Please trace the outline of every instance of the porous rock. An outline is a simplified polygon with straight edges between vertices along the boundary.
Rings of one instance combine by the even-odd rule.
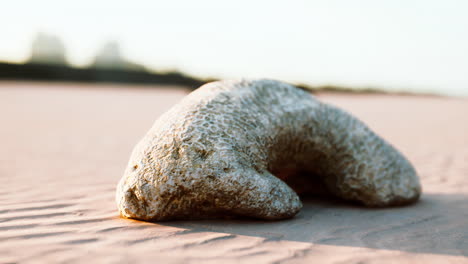
[[[134,149],[123,177],[117,187],[116,199],[120,213],[123,217],[152,221],[179,219],[193,219],[235,216],[244,216],[265,219],[281,219],[293,217],[302,206],[298,193],[328,193],[343,199],[362,203],[367,206],[378,207],[406,204],[418,200],[421,190],[418,178],[413,167],[403,155],[373,132],[363,123],[344,111],[319,101],[308,92],[288,84],[272,80],[216,81],[205,85],[190,94],[158,119],[149,131]]]

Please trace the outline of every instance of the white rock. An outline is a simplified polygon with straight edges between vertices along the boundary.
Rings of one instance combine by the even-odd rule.
[[[118,185],[116,199],[121,215],[125,217],[152,221],[176,219],[190,219],[237,216],[244,216],[265,219],[280,219],[292,217],[301,209],[301,201],[296,193],[325,192],[347,200],[356,201],[368,206],[389,206],[409,203],[418,200],[421,190],[418,178],[413,167],[398,151],[374,133],[364,124],[344,111],[318,101],[308,92],[287,84],[271,80],[229,81],[209,83],[196,90],[159,118],[150,130],[134,149],[124,175]]]

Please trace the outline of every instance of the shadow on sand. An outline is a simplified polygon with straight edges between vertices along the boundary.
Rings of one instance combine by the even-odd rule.
[[[416,253],[427,253],[458,256],[468,256],[468,197],[460,194],[425,194],[418,203],[404,207],[381,209],[372,209],[349,205],[339,201],[332,201],[320,199],[308,199],[304,201],[304,206],[300,213],[293,219],[281,221],[229,220],[214,220],[161,222],[157,225],[184,228],[190,233],[205,232],[217,232],[265,238],[265,240],[282,241],[280,240],[302,242],[325,245],[356,247],[402,251]]]

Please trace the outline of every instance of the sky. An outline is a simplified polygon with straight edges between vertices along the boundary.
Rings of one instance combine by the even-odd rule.
[[[22,62],[28,59],[32,40],[39,31],[56,35],[62,39],[66,47],[68,61],[74,66],[87,66],[102,46],[109,41],[119,41],[124,57],[130,60],[158,70],[176,69],[196,76],[223,78],[270,78],[312,85],[338,85],[363,88],[372,87],[394,90],[429,92],[453,95],[468,95],[468,1],[462,0],[342,0],[304,1],[294,0],[282,1],[244,0],[230,1],[210,0],[184,1],[178,0],[154,1],[82,0],[78,1],[24,0],[4,1],[0,9],[0,61]]]

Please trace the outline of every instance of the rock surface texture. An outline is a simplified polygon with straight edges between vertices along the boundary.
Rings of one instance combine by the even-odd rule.
[[[415,170],[405,157],[361,122],[344,111],[316,100],[310,93],[285,83],[271,80],[255,80],[251,81],[225,81],[206,84],[186,97],[182,101],[160,117],[134,149],[124,175],[117,187],[116,199],[120,213],[123,217],[152,221],[242,216],[264,219],[281,219],[293,217],[302,206],[298,193],[326,193],[346,200],[358,202],[373,207],[400,205],[416,201],[420,197],[421,189]]]

